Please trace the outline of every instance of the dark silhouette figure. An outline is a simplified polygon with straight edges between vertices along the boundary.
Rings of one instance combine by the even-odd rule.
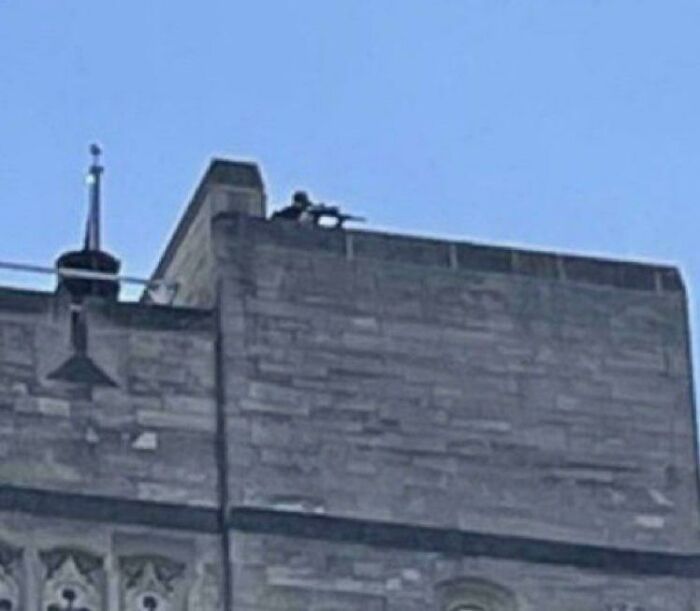
[[[293,194],[292,203],[288,206],[272,214],[272,218],[281,218],[291,220],[302,221],[306,213],[312,205],[307,193],[303,191],[298,191]]]
[[[331,206],[321,203],[313,203],[309,198],[307,193],[303,191],[297,191],[294,194],[290,205],[274,213],[271,218],[275,219],[279,218],[291,220],[295,220],[302,223],[309,222],[316,226],[323,226],[337,228],[343,228],[345,221],[363,221],[366,219],[347,214],[341,212],[338,206]],[[332,219],[335,223],[331,225],[323,225],[322,220],[326,218]]]

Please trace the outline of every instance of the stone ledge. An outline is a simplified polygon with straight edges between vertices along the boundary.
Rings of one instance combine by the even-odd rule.
[[[388,523],[249,507],[232,507],[228,513],[227,526],[232,530],[247,533],[327,541],[424,552],[434,552],[466,557],[482,557],[507,560],[527,561],[540,564],[564,565],[611,574],[700,578],[700,555],[598,546],[514,536]],[[77,494],[5,485],[0,485],[0,511],[19,512],[37,516],[103,523],[147,526],[212,534],[222,533],[219,507],[190,506],[181,504],[128,500],[104,496]]]
[[[105,313],[110,321],[118,325],[133,328],[152,330],[173,331],[201,331],[213,333],[215,329],[215,322],[212,310],[177,306],[167,306],[161,305],[125,302],[105,304]]]
[[[166,331],[188,331],[213,333],[216,327],[212,309],[146,304],[139,302],[113,302],[92,299],[89,308],[98,311],[115,325],[129,328]],[[0,286],[0,311],[20,313],[27,315],[48,314],[57,305],[57,295],[53,292],[36,291]]]
[[[7,287],[0,287],[0,310],[16,312],[29,315],[47,313],[50,309],[54,299],[54,292],[37,291]]]
[[[475,271],[538,277],[561,282],[588,284],[648,292],[684,292],[684,284],[679,270],[671,266],[520,249],[463,242],[446,241],[378,232],[337,230],[302,225],[281,219],[269,220],[229,213],[219,213],[211,222],[222,226],[227,223],[235,227],[236,235],[243,235],[258,246],[263,246],[267,243],[283,248],[315,251],[352,260],[378,260],[393,263],[447,268],[457,271]]]
[[[220,514],[218,508],[157,502],[130,500],[103,496],[68,493],[0,484],[0,511],[20,512],[38,516],[127,525],[137,525],[209,533],[220,532]]]
[[[501,535],[362,520],[249,507],[232,507],[229,512],[227,523],[230,528],[238,532],[289,537],[426,552],[441,553],[454,556],[490,558],[553,565],[565,565],[610,574],[684,577],[695,579],[700,578],[700,555],[681,554],[670,552],[615,548],[506,535]]]

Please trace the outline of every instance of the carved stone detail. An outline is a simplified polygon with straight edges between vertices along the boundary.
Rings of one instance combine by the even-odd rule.
[[[120,564],[122,575],[122,594],[125,611],[176,611],[181,595],[180,591],[185,571],[185,565],[161,556],[153,555],[141,555],[122,558]]]
[[[194,588],[192,603],[193,611],[221,611],[223,608],[220,573],[218,567],[214,565],[208,565],[203,568],[202,574],[200,575]]]
[[[42,606],[43,611],[100,611],[104,609],[103,596],[103,581],[102,562],[99,557],[80,551],[72,549],[57,549],[49,551],[41,552],[40,556],[44,569],[45,580],[43,589]]]
[[[517,611],[518,606],[514,595],[508,590],[496,584],[485,580],[474,578],[465,578],[451,581],[438,587],[439,598],[441,602],[440,609],[444,611]]]
[[[8,545],[0,542],[0,611],[16,611],[19,607],[21,594],[20,585],[21,557],[22,553],[20,549]]]

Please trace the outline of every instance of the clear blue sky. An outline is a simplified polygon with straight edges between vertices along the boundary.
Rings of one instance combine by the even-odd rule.
[[[700,4],[697,0],[257,0],[253,2],[161,0],[0,0],[0,258],[46,264],[68,246],[79,244],[85,212],[84,182],[88,144],[96,139],[106,148],[106,241],[131,274],[148,275],[210,156],[219,155],[257,160],[262,166],[273,207],[287,200],[292,189],[302,187],[322,199],[339,203],[370,218],[372,228],[678,263],[692,289],[700,285],[699,221],[700,167]]]

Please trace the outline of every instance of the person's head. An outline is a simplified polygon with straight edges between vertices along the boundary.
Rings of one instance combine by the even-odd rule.
[[[308,207],[311,203],[309,199],[308,194],[304,191],[296,191],[293,195],[292,201],[292,205],[296,207],[304,208]]]

